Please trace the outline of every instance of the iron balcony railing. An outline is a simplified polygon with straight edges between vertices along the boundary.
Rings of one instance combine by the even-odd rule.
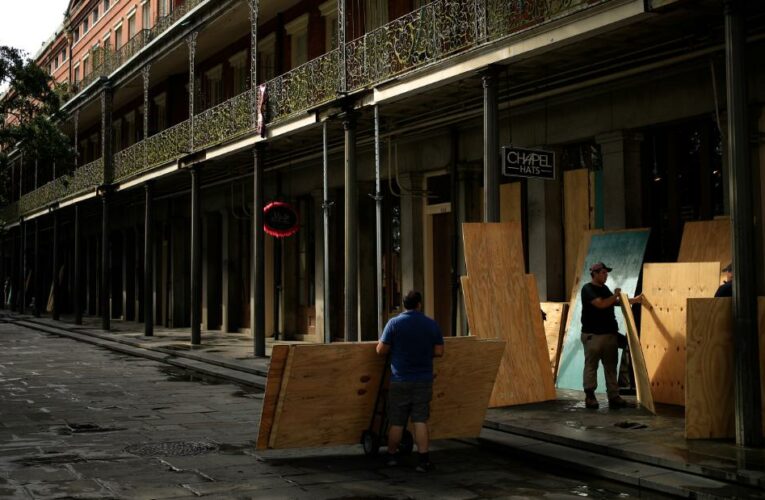
[[[369,88],[406,73],[426,67],[454,55],[611,0],[436,0],[348,43],[343,48],[333,50],[267,82],[267,122],[274,124],[337,99],[344,88],[352,92]],[[187,120],[154,135],[119,152],[114,155],[114,181],[120,181],[149,169],[175,160],[187,154],[236,138],[253,130],[253,91],[249,90],[222,103],[204,111]],[[104,52],[94,55],[94,71],[79,84],[81,89],[94,78],[121,65],[204,0],[187,0],[170,14],[160,19],[151,30],[143,30],[115,53]],[[42,207],[69,191],[54,181],[53,186],[47,185],[21,198],[18,209],[24,212]],[[103,165],[99,160],[78,169],[71,184],[86,189],[98,184],[103,178]],[[341,64],[345,64],[346,82],[342,81]]]
[[[6,225],[19,219],[18,201],[13,201],[2,207],[0,207],[0,227]]]

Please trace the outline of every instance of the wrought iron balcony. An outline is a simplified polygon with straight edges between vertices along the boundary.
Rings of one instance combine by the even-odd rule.
[[[103,183],[103,159],[97,159],[74,170],[72,174],[59,177],[32,191],[22,196],[18,203],[16,218],[20,215],[25,215],[42,209],[60,200],[78,195],[94,189]]]
[[[147,138],[147,139],[138,144],[145,144],[146,148],[146,163],[142,162],[137,162],[132,173],[134,173],[175,160],[189,153],[191,149],[191,121],[187,120]]]
[[[120,181],[146,168],[146,163],[147,141],[140,141],[116,153],[113,158],[114,176],[114,181]]]
[[[194,137],[193,144],[194,150],[202,149],[236,137],[253,129],[252,114],[252,91],[248,90],[222,103],[195,115],[193,130]]]
[[[94,189],[99,185],[103,184],[104,180],[103,159],[99,158],[76,169],[68,180],[67,191],[67,196],[74,196]]]
[[[306,111],[337,98],[340,88],[340,50],[336,49],[312,60],[290,71],[267,82],[268,119],[273,122],[281,120],[297,113]]]
[[[20,215],[25,215],[44,208],[52,204],[65,197],[67,193],[67,182],[62,178],[57,178],[34,190],[21,196],[18,207]]]

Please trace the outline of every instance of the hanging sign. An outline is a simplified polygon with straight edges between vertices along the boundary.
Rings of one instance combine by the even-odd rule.
[[[539,178],[547,180],[555,180],[555,154],[553,151],[526,149],[509,146],[502,147],[502,148],[502,171],[503,175],[511,177],[516,177]]]
[[[275,201],[264,207],[264,231],[270,235],[279,238],[284,238],[294,235],[299,229],[299,218],[297,212],[290,203]]]

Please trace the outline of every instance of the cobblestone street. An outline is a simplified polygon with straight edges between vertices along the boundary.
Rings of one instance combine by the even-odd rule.
[[[203,380],[153,361],[116,354],[100,348],[0,322],[0,497],[9,498],[405,498],[498,498],[503,497],[594,498],[632,497],[640,494],[619,484],[574,477],[558,471],[544,472],[505,455],[463,441],[436,442],[432,455],[437,468],[427,475],[414,472],[413,465],[387,469],[378,459],[365,457],[360,446],[313,450],[256,452],[254,446],[262,395],[231,384]]]

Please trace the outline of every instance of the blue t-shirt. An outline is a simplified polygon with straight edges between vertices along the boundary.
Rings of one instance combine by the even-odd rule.
[[[391,346],[390,352],[391,366],[391,380],[398,382],[419,381],[433,381],[433,351],[435,345],[442,345],[444,341],[439,327],[435,321],[416,310],[408,310],[393,318],[386,325],[381,338],[382,342]]]

